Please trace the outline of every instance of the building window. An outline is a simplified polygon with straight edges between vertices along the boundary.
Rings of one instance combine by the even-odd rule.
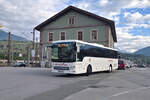
[[[91,40],[98,40],[98,34],[97,30],[92,30],[91,35]]]
[[[49,33],[49,41],[53,41],[53,33]]]
[[[60,40],[65,40],[66,39],[66,35],[65,32],[61,32],[60,35]]]
[[[69,17],[69,23],[70,25],[74,25],[75,23],[75,18],[76,17],[73,16]]]
[[[83,32],[82,31],[78,31],[77,36],[78,41],[79,40],[83,40]]]

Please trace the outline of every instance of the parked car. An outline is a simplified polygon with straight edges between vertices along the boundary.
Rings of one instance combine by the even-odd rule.
[[[121,69],[125,70],[125,64],[124,60],[119,59],[118,62],[118,69],[120,70]]]
[[[26,67],[26,64],[23,62],[19,62],[15,63],[14,67]]]
[[[133,64],[134,63],[129,60],[125,60],[125,68],[131,68]]]
[[[130,64],[126,62],[125,67],[127,68],[131,68],[131,65]]]
[[[143,64],[140,64],[136,66],[139,68],[143,68],[147,67]]]

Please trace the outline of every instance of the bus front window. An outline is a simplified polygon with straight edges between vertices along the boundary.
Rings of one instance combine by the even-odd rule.
[[[55,46],[52,50],[52,59],[58,59],[58,48],[56,47]]]
[[[55,62],[74,62],[76,58],[75,53],[75,43],[62,43],[60,44],[54,44],[52,48],[52,61]]]

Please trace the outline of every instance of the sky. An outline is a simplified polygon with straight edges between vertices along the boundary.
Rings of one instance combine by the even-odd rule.
[[[150,46],[150,0],[0,0],[0,23],[3,27],[2,29],[8,32],[9,30],[13,34],[15,34],[26,38],[32,40],[32,36],[31,32],[36,25],[38,25],[47,19],[51,17],[70,5],[77,7],[90,12],[106,18],[115,21],[116,30],[117,38],[118,42],[114,44],[116,48],[124,52],[132,53],[139,49],[149,46]],[[36,33],[36,37],[39,37],[39,33],[37,31]]]

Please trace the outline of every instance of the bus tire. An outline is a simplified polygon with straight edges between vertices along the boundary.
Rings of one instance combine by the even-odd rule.
[[[110,65],[108,71],[108,73],[111,73],[113,71],[112,66],[113,65]]]
[[[92,69],[91,65],[88,65],[86,73],[86,76],[90,76],[88,75],[92,74]]]

